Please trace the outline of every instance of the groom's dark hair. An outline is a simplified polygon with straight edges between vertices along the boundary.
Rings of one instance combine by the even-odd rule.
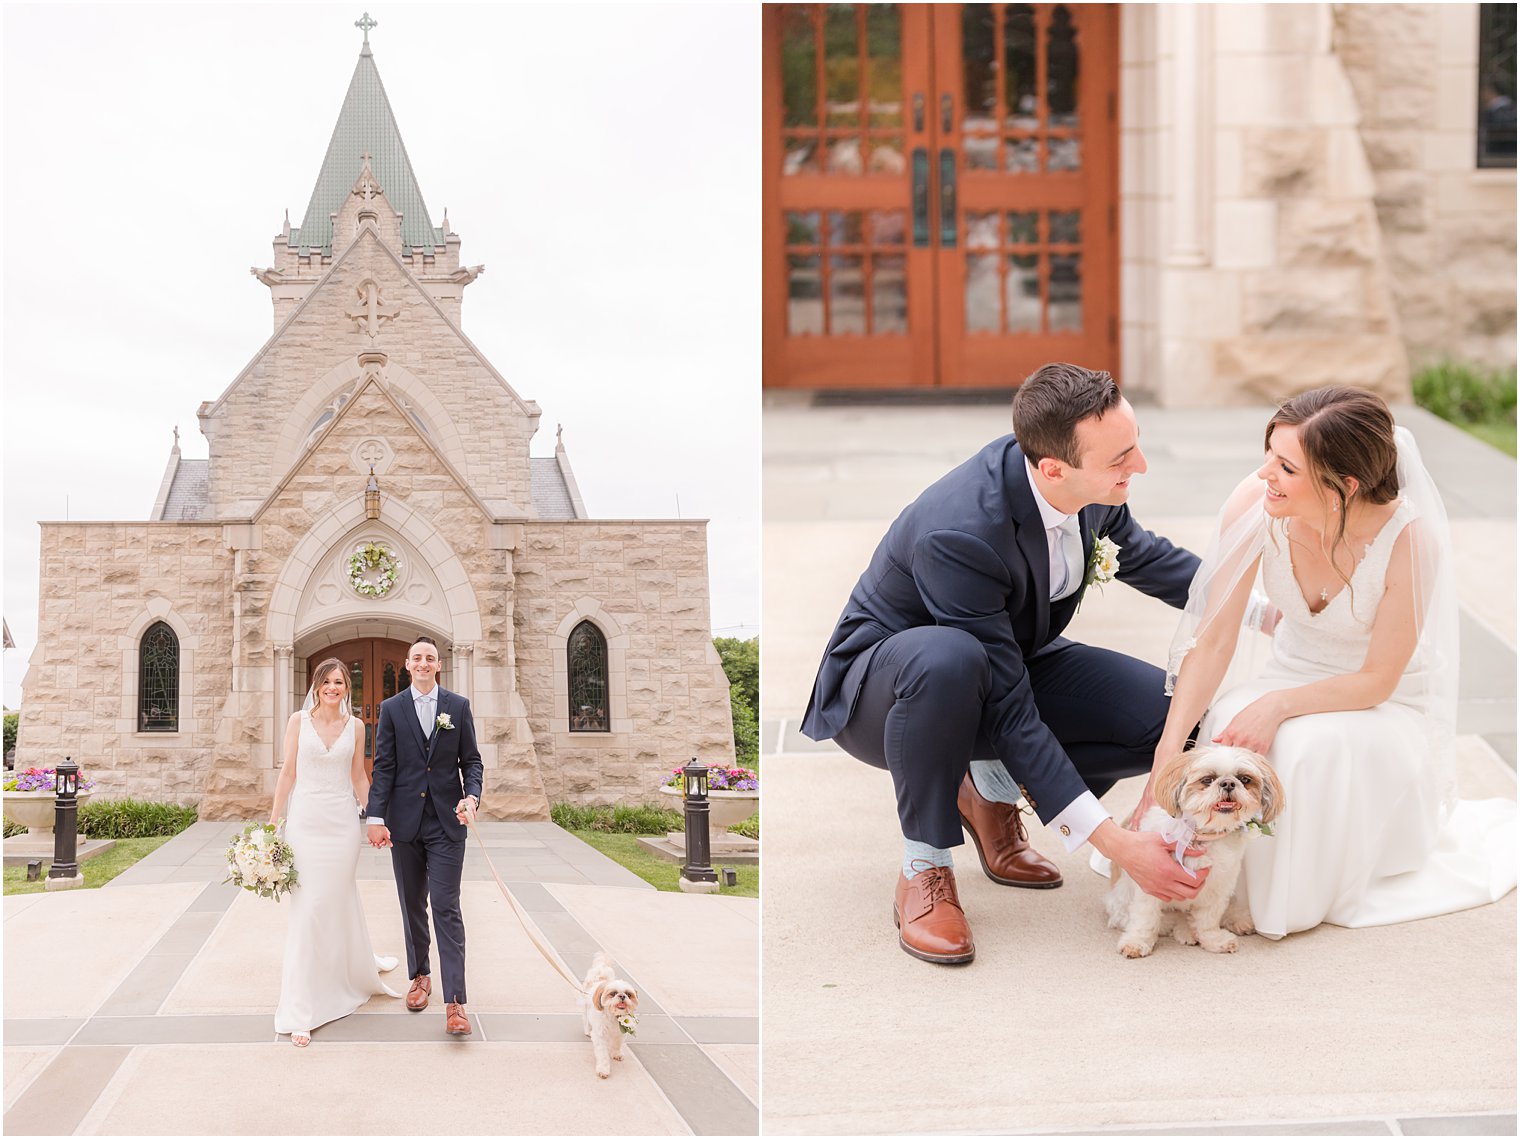
[[[425,635],[419,635],[413,640],[412,644],[425,643],[437,648],[437,642],[429,636]]]
[[[1051,363],[1041,367],[1026,379],[1015,394],[1011,408],[1014,433],[1028,461],[1034,464],[1049,456],[1075,467],[1080,466],[1076,440],[1076,425],[1089,418],[1100,417],[1117,404],[1121,397],[1116,383],[1108,372],[1092,370],[1070,363]]]

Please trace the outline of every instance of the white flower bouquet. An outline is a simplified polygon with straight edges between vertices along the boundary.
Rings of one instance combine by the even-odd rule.
[[[226,854],[229,872],[225,881],[264,897],[279,901],[281,894],[287,893],[299,883],[292,849],[273,824],[250,823],[230,841]]]

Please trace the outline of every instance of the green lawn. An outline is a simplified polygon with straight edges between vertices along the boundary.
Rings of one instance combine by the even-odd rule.
[[[169,836],[144,838],[118,839],[111,850],[90,859],[81,864],[84,878],[84,888],[95,888],[105,884],[168,841]],[[4,867],[3,890],[5,895],[42,892],[45,888],[44,882],[51,864],[51,858],[43,861],[42,877],[33,882],[26,881],[26,869],[25,865]]]
[[[1494,447],[1514,457],[1517,453],[1517,431],[1515,422],[1487,422],[1483,423],[1458,423],[1464,430]]]
[[[661,891],[678,891],[679,865],[665,860],[639,846],[635,835],[586,830],[571,830],[572,834],[619,863]],[[759,867],[751,865],[736,866],[739,883],[734,887],[722,886],[720,872],[720,893],[731,896],[759,897]],[[716,859],[715,866],[722,866],[721,859]]]

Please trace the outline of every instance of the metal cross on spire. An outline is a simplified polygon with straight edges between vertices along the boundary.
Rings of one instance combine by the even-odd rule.
[[[368,32],[373,28],[378,26],[378,21],[373,20],[367,11],[362,14],[361,20],[355,21],[355,26],[362,30],[364,37],[364,46],[368,47]]]

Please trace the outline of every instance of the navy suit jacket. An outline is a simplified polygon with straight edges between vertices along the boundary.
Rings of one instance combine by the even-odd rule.
[[[891,635],[915,627],[941,624],[972,633],[985,647],[991,668],[991,686],[980,727],[1047,823],[1087,789],[1058,740],[1039,718],[1025,662],[1053,646],[1075,613],[1086,585],[1064,600],[1051,602],[1048,541],[1026,470],[1025,458],[1013,435],[996,440],[924,491],[892,524],[854,588],[825,651],[801,730],[812,739],[832,739],[848,722],[877,645]],[[1199,563],[1196,556],[1141,528],[1125,506],[1092,505],[1079,510],[1085,566],[1098,536],[1109,538],[1120,547],[1118,579],[1180,609]]]
[[[411,842],[420,830],[425,802],[432,798],[435,813],[446,833],[463,844],[469,831],[455,819],[455,808],[466,793],[481,799],[483,769],[468,700],[457,694],[436,686],[436,714],[448,714],[454,726],[449,731],[435,727],[431,739],[423,735],[410,687],[381,703],[367,816],[383,818],[394,841]]]

